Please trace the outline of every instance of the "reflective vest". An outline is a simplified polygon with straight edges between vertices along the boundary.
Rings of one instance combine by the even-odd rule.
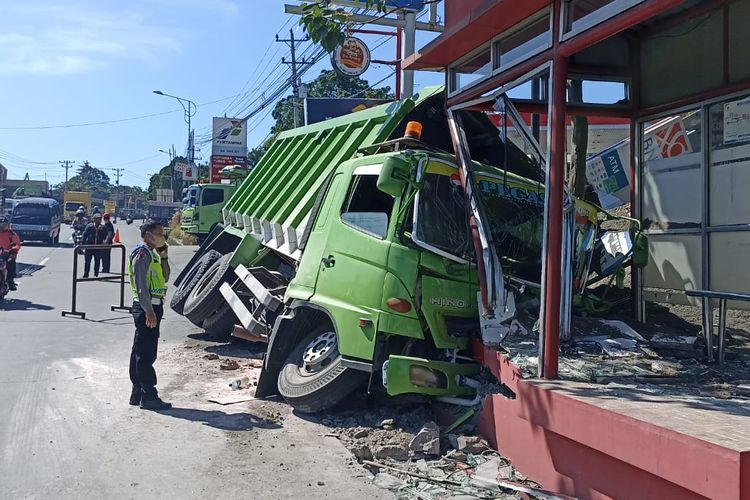
[[[147,279],[149,288],[150,297],[160,299],[165,297],[167,289],[167,285],[161,264],[161,257],[155,252],[151,250],[145,245],[141,243],[136,246],[131,253],[129,258],[128,269],[131,288],[134,300],[138,300],[137,288],[135,282],[133,267],[133,259],[136,254],[142,248],[146,249],[149,253],[151,257],[149,266]]]

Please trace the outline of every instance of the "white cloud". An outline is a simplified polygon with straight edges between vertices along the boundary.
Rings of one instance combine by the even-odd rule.
[[[0,22],[0,74],[51,74],[56,75],[82,73],[128,60],[156,65],[160,59],[181,50],[179,37],[184,32],[175,28],[156,25],[143,14],[136,11],[102,10],[101,4],[68,3],[64,5],[40,2],[29,5],[17,2],[1,6],[5,12]]]

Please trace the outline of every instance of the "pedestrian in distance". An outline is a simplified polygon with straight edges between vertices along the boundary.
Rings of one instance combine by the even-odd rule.
[[[115,230],[110,218],[110,214],[105,212],[102,217],[103,219],[103,225],[105,226],[107,233],[104,244],[108,245],[112,245],[115,234]],[[111,253],[111,249],[100,249],[101,263],[101,273],[110,273]]]
[[[154,221],[148,221],[141,226],[142,241],[129,253],[128,270],[133,298],[132,313],[135,325],[135,334],[130,359],[129,373],[132,384],[132,389],[129,404],[150,410],[169,410],[173,405],[160,399],[156,388],[157,376],[153,365],[156,360],[160,325],[163,315],[163,304],[170,272],[168,260],[168,249],[162,224]]]
[[[92,217],[92,222],[87,225],[82,237],[82,245],[103,245],[106,239],[107,235],[106,227],[102,223],[102,218],[101,214],[94,214]],[[91,264],[92,258],[94,261],[94,275],[98,276],[101,265],[101,250],[97,249],[86,249],[84,252],[84,271],[83,278],[88,278],[90,273]]]

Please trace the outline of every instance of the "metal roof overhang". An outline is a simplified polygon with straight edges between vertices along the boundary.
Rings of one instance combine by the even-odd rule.
[[[413,55],[405,59],[404,69],[415,70],[440,70],[487,42],[500,33],[512,27],[542,9],[552,4],[551,0],[526,0],[522,2],[515,0],[500,0],[495,2],[484,2],[479,6],[473,9],[460,21]]]

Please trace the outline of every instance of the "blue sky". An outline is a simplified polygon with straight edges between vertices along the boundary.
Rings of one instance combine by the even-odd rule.
[[[65,179],[57,160],[89,161],[98,168],[126,168],[121,183],[146,185],[148,176],[169,162],[167,156],[157,151],[174,145],[179,154],[185,150],[187,130],[182,111],[177,101],[152,94],[153,89],[191,99],[200,105],[192,122],[198,139],[209,132],[212,116],[230,115],[256,100],[267,86],[289,70],[278,62],[289,53],[285,45],[272,42],[277,33],[285,39],[291,26],[301,36],[296,17],[283,14],[283,0],[133,0],[126,2],[107,0],[0,0],[0,159],[14,179],[27,173],[34,179],[47,179],[54,184]],[[254,146],[266,137],[273,121],[265,111],[250,121],[249,146]],[[394,59],[395,44],[391,39],[368,35],[362,36],[372,47],[383,44],[372,52],[375,59]],[[118,120],[156,113],[165,113],[150,118],[93,126],[81,127],[11,130],[20,127],[54,126]],[[386,77],[393,69],[375,65],[364,75],[372,84]],[[443,74],[417,73],[417,87],[443,82]],[[321,70],[331,68],[326,58],[304,76],[303,82],[314,78]],[[434,36],[421,34],[417,42],[418,48]],[[204,148],[198,155],[208,160],[211,148]],[[392,77],[382,84],[394,86]],[[309,42],[299,50],[308,51]],[[239,101],[231,97],[240,93]]]

